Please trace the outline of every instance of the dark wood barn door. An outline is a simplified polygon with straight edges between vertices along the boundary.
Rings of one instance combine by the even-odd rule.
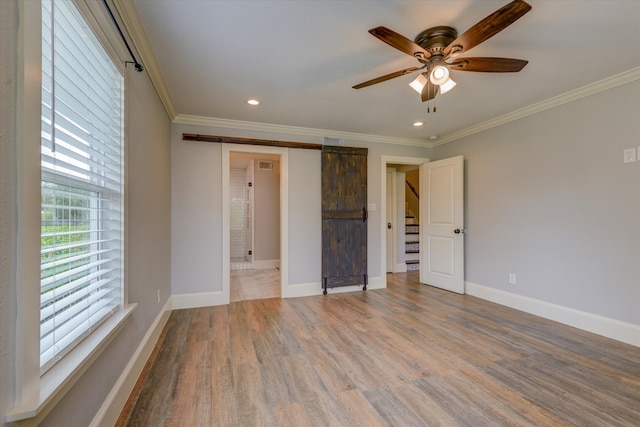
[[[326,296],[327,288],[354,285],[362,285],[366,291],[367,279],[367,148],[322,146],[322,280],[323,292]]]

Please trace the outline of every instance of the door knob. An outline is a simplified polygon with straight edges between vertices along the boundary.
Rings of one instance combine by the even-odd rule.
[[[461,233],[463,234],[467,231],[464,229],[455,229],[454,232],[456,234],[461,234]]]
[[[387,228],[390,229],[392,228],[392,226],[390,222],[387,224]]]

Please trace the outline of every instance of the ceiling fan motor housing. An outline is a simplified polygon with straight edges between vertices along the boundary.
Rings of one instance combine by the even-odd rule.
[[[416,36],[415,43],[422,47],[432,55],[443,55],[443,50],[452,42],[456,39],[458,34],[456,29],[448,26],[437,26],[425,30]]]

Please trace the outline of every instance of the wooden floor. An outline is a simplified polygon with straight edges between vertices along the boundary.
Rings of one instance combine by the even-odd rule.
[[[388,289],[281,300],[277,298],[237,302],[226,306],[174,311],[117,425],[122,426],[523,426],[640,426],[640,349],[468,296],[462,296],[419,284],[416,272],[389,275]]]

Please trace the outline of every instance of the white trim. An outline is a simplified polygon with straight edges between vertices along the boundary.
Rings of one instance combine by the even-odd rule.
[[[323,291],[321,282],[312,282],[308,283],[292,284],[287,287],[286,294],[282,293],[282,298],[291,298],[313,296],[323,296]],[[386,288],[386,272],[385,275],[381,277],[370,277],[367,286],[367,291]],[[332,288],[328,288],[328,295],[339,293],[352,292],[363,292],[362,285],[356,285],[352,286],[347,286]]]
[[[252,146],[222,143],[222,166],[221,170],[222,194],[222,295],[222,304],[228,304],[230,300],[230,188],[230,152],[238,152],[278,155],[280,156],[280,270],[281,295],[286,294],[284,290],[288,285],[288,196],[289,192],[288,187],[288,172],[289,166],[288,157],[289,149],[281,147]]]
[[[156,317],[123,371],[92,421],[89,427],[109,427],[115,424],[131,393],[146,363],[158,340],[161,333],[171,314],[172,298],[170,297]]]
[[[281,125],[226,119],[214,118],[198,116],[178,114],[174,119],[172,123],[192,125],[211,126],[215,127],[287,134],[308,137],[322,138],[327,137],[350,140],[412,146],[423,147],[428,147],[433,146],[426,140],[402,138],[346,132]]]
[[[389,213],[389,207],[386,203],[388,200],[385,188],[385,204],[383,212],[385,217],[383,222],[392,224],[391,228],[389,229],[387,224],[385,224],[384,232],[385,236],[384,240],[386,245],[385,258],[381,264],[384,266],[383,271],[393,273],[398,272],[395,268],[398,257],[398,253],[399,249],[397,243],[397,229],[400,225],[397,216],[397,169],[387,166],[386,169],[386,173],[385,186],[389,184],[389,177],[391,180],[391,211],[391,219],[387,218],[387,214]],[[388,229],[391,230],[391,267],[387,266],[387,262],[389,247],[388,241],[386,238],[388,234]]]
[[[281,260],[278,259],[274,260],[260,260],[254,261],[254,269],[275,269],[280,267],[280,261]]]
[[[465,281],[467,294],[535,315],[567,325],[629,344],[640,347],[640,326],[595,314],[547,302],[478,284]]]
[[[89,2],[85,0],[73,0],[74,5],[99,41],[121,74],[125,74],[125,62],[128,54],[116,31],[110,18],[108,18],[106,9],[101,3],[95,2]]]
[[[41,2],[20,1],[18,5],[19,21],[16,25],[18,30],[17,64],[16,141],[16,190],[17,212],[15,286],[16,291],[15,368],[15,380],[14,401],[17,406],[25,404],[31,397],[39,393],[40,383],[39,371],[40,316],[34,314],[40,312],[40,269],[32,267],[40,265],[40,221],[41,203],[40,130],[42,89],[41,85],[42,55],[42,6]]]
[[[32,396],[20,406],[14,408],[5,416],[5,422],[13,422],[25,420],[24,425],[38,425],[64,396],[99,356],[122,328],[128,318],[137,307],[137,304],[131,304],[116,313],[104,322],[99,328],[86,338],[45,374],[40,378],[40,391]]]
[[[282,298],[290,298],[310,296],[317,295],[322,295],[322,287],[320,282],[311,282],[313,283],[308,283],[290,284],[287,288],[283,288]]]
[[[617,87],[634,81],[640,79],[640,66],[565,93],[522,108],[467,128],[452,133],[441,138],[434,144],[429,146],[433,148],[498,126],[550,109]]]
[[[224,305],[229,304],[229,296],[224,294],[222,291],[215,291],[211,292],[206,292],[183,294],[176,294],[172,295],[172,302],[171,309],[173,310],[191,308],[195,308],[213,306]]]
[[[419,165],[421,170],[423,164],[431,160],[428,158],[403,156],[381,155],[381,166],[380,199],[382,202],[380,209],[381,212],[386,212],[386,174],[387,164]],[[386,287],[386,220],[385,215],[379,215],[380,219],[379,228],[381,231],[381,235],[380,256],[382,271],[385,272],[384,279],[384,287]],[[400,264],[396,264],[396,268],[393,272],[407,272],[405,263],[401,268]]]

